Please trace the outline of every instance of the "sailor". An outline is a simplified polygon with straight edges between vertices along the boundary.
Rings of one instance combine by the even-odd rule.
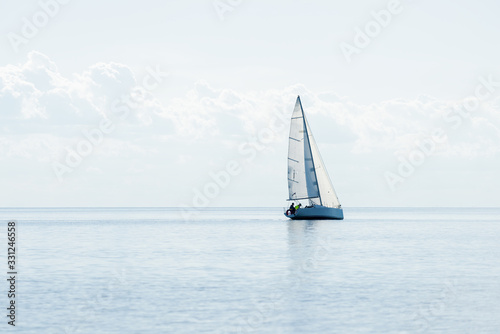
[[[293,211],[297,211],[301,206],[301,203],[297,204],[299,205],[296,205],[294,209],[296,209]]]
[[[294,203],[292,203],[289,209],[290,213],[291,214],[295,214],[296,209],[295,208]]]

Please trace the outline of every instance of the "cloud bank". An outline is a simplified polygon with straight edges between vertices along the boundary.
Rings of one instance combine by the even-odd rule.
[[[68,149],[78,144],[82,137],[82,132],[97,127],[103,119],[111,120],[118,129],[105,137],[105,144],[93,153],[103,156],[129,157],[133,155],[152,156],[170,145],[182,148],[174,151],[172,159],[182,165],[190,161],[204,150],[213,150],[212,155],[236,147],[272,124],[280,130],[267,134],[266,143],[285,145],[288,122],[297,94],[301,95],[303,104],[320,145],[344,146],[353,154],[361,155],[382,152],[402,157],[412,150],[436,128],[443,128],[447,139],[437,149],[434,154],[444,156],[466,157],[499,155],[500,149],[500,91],[494,91],[473,110],[467,112],[467,103],[474,96],[473,92],[460,101],[445,101],[429,96],[419,96],[412,100],[396,99],[368,105],[356,103],[354,98],[339,96],[332,92],[313,92],[301,84],[274,90],[243,92],[214,88],[207,82],[199,81],[183,96],[167,99],[162,98],[160,88],[157,92],[143,88],[146,84],[127,65],[115,63],[96,63],[81,73],[63,75],[50,57],[38,52],[31,52],[23,64],[0,66],[0,159],[21,158],[47,163],[63,159]],[[168,89],[168,85],[175,84],[166,80],[162,89]],[[128,113],[120,114],[126,108]]]

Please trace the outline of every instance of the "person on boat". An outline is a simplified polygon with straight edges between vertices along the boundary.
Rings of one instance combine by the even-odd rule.
[[[301,206],[301,203],[297,204],[299,205],[296,205],[294,209],[296,209],[293,211],[297,211]]]
[[[289,209],[290,214],[295,214],[296,209],[295,208],[294,203],[292,203]]]

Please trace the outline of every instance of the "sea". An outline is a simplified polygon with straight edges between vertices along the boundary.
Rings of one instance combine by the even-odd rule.
[[[4,277],[0,285],[1,333],[222,333],[500,333],[500,208],[345,208],[343,221],[312,220],[300,221],[287,220],[280,208],[227,208],[193,209],[171,208],[0,208],[1,265]],[[7,262],[7,229],[10,222],[15,222],[15,326],[9,325],[10,286]]]

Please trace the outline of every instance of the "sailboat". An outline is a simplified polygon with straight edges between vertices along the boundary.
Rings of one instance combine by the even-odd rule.
[[[288,183],[289,197],[288,201],[292,201],[296,206],[302,201],[307,200],[309,204],[304,207],[300,207],[296,210],[288,210],[284,213],[288,218],[295,219],[343,219],[343,211],[326,169],[306,118],[301,103],[300,97],[298,95],[291,119],[289,138],[288,161]]]

